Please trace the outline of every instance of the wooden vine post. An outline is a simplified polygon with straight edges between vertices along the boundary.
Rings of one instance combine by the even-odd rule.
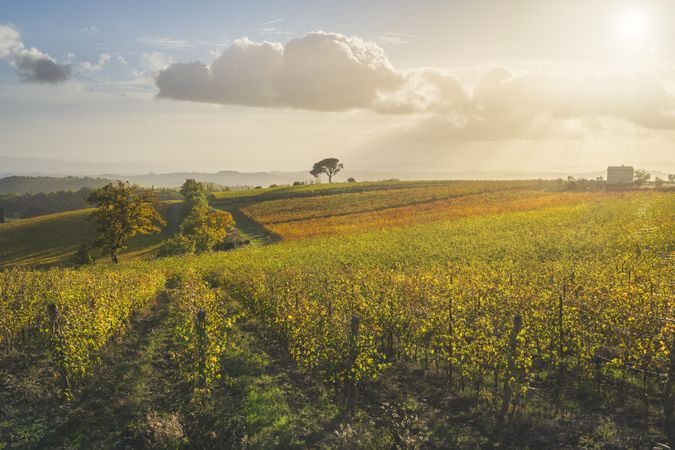
[[[65,363],[63,359],[59,320],[58,307],[53,303],[47,304],[47,314],[49,321],[49,331],[53,354],[57,362],[60,378],[60,382],[63,394],[66,398],[70,398],[70,389],[71,391],[70,381]]]
[[[202,309],[197,312],[195,323],[197,337],[198,361],[198,368],[200,376],[200,387],[206,387],[206,316],[206,312]]]
[[[507,364],[507,370],[504,379],[502,405],[497,420],[497,428],[500,429],[502,428],[512,400],[513,392],[512,380],[516,378],[516,363],[515,363],[517,347],[517,339],[522,327],[522,317],[518,314],[514,316],[513,326],[509,340],[509,350]]]
[[[360,324],[360,320],[358,316],[353,316],[350,323],[349,351],[349,355],[347,363],[347,372],[345,380],[346,411],[350,414],[354,413],[356,409],[358,390],[357,378],[356,377],[355,368],[358,357],[358,344],[357,346]]]
[[[563,284],[562,292],[559,298],[558,313],[559,340],[558,357],[558,390],[562,390],[562,385],[564,381],[564,334],[564,304],[567,291],[567,285]]]
[[[452,295],[450,295],[448,299],[448,346],[447,350],[448,354],[448,381],[450,386],[452,386],[453,380],[453,361],[454,347],[453,312],[453,304]]]
[[[674,334],[671,341],[668,373],[664,389],[663,398],[664,428],[669,441],[670,448],[675,449],[675,394],[673,391],[675,387],[675,334]]]

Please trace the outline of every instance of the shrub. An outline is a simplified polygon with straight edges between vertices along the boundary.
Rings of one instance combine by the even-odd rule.
[[[87,244],[82,244],[79,248],[77,252],[73,255],[72,262],[73,265],[78,267],[81,266],[91,265],[94,264],[94,259],[91,254],[91,246]]]
[[[230,250],[248,245],[250,244],[250,240],[241,237],[236,229],[233,229],[224,241],[220,244],[215,246],[215,250],[219,251]]]
[[[182,233],[180,233],[165,241],[160,248],[159,253],[160,257],[181,255],[188,254],[194,254],[196,250],[196,244],[194,238],[193,238]]]
[[[195,250],[200,253],[212,250],[216,246],[223,243],[228,234],[228,230],[231,230],[234,226],[234,221],[230,213],[205,206],[203,207],[195,207],[185,219],[181,225],[182,232],[192,238],[195,244]]]

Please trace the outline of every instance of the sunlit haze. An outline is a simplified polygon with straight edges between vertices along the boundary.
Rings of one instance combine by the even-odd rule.
[[[561,2],[480,0],[474,1],[302,1],[88,2],[84,1],[38,2],[5,0],[0,7],[0,174],[15,172],[35,158],[59,161],[79,173],[245,170],[249,171],[301,171],[318,158],[333,156],[343,160],[347,169],[396,172],[517,171],[578,173],[600,171],[610,164],[630,164],[661,172],[675,171],[675,3],[671,0],[573,0]]]

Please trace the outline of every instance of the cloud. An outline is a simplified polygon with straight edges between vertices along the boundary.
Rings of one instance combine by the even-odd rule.
[[[263,23],[257,27],[250,29],[255,33],[262,36],[271,36],[275,35],[280,36],[291,36],[294,34],[291,30],[284,28],[280,28],[276,25],[285,21],[285,18],[277,18]]]
[[[291,30],[279,28],[271,26],[266,26],[262,27],[258,27],[251,30],[259,35],[264,36],[291,36],[294,34]]]
[[[67,80],[71,75],[71,65],[58,64],[50,55],[42,52],[36,48],[26,48],[22,41],[19,33],[14,27],[6,25],[0,25],[0,58],[5,59],[15,70],[22,82],[33,83],[50,83],[54,84]]]
[[[112,57],[110,54],[102,53],[99,57],[98,61],[94,63],[88,62],[82,62],[79,67],[84,70],[91,71],[97,71],[101,70],[104,66],[110,62]]]
[[[467,128],[477,125],[489,135],[489,131],[510,125],[512,137],[518,137],[537,128],[543,120],[562,122],[577,119],[604,117],[622,120],[649,129],[675,130],[675,99],[664,87],[657,77],[645,74],[621,74],[598,78],[589,78],[581,80],[554,76],[539,72],[516,76],[502,67],[485,73],[476,84],[471,100],[470,116],[467,121]],[[505,128],[501,134],[509,134]],[[523,126],[513,126],[517,123]]]
[[[644,74],[621,74],[607,77],[581,80],[536,72],[517,75],[502,66],[489,70],[472,83],[465,82],[448,72],[434,67],[399,70],[390,63],[383,49],[374,43],[336,33],[314,32],[291,40],[285,45],[273,42],[253,42],[246,38],[237,40],[209,65],[197,62],[187,64],[175,63],[158,72],[155,82],[159,90],[158,97],[201,102],[263,107],[280,107],[322,111],[365,109],[387,114],[415,114],[434,115],[420,127],[453,140],[554,139],[577,138],[606,122],[605,118],[655,130],[675,130],[675,100],[657,77]]]
[[[405,73],[404,83],[396,90],[386,92],[373,103],[372,108],[379,113],[398,114],[404,114],[426,112],[440,113],[463,114],[469,106],[469,94],[459,78],[436,68],[422,68],[411,70]]]
[[[403,33],[393,32],[386,32],[379,36],[378,35],[377,41],[383,44],[387,44],[400,45],[407,44],[416,37],[415,35]]]
[[[377,100],[380,91],[393,91],[405,82],[405,76],[391,65],[381,48],[373,43],[335,33],[315,32],[291,40],[286,45],[270,42],[255,43],[245,38],[237,40],[208,66],[201,63],[173,64],[159,73],[156,79],[160,98],[168,98],[215,103],[253,106],[286,107],[328,111],[338,111],[359,108],[369,108]]]
[[[271,25],[277,23],[279,23],[285,20],[284,18],[278,18],[266,22],[260,25],[262,26],[266,26]]]
[[[637,73],[633,74],[620,74],[602,78],[590,78],[578,83],[570,94],[561,105],[557,114],[564,117],[587,116],[608,116],[619,117],[646,128],[653,129],[675,130],[675,97],[668,93],[661,82],[655,77],[644,74]]]
[[[161,52],[152,52],[148,53],[142,53],[139,62],[141,67],[145,72],[150,73],[155,73],[167,67],[173,62],[173,58],[171,56]]]
[[[81,33],[90,34],[95,34],[99,32],[99,28],[98,27],[94,25],[90,25],[90,26],[83,27],[80,31]]]
[[[10,26],[4,25],[0,25],[0,57],[5,58],[9,57],[12,54],[20,50],[24,47],[23,43],[21,41],[20,36],[17,30]]]
[[[153,36],[145,36],[147,37],[142,37],[138,40],[143,44],[149,46],[170,49],[184,49],[189,47],[192,45],[189,41],[171,38],[167,37]]]

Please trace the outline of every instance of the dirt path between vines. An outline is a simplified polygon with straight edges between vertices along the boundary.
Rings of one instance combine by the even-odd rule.
[[[0,431],[9,429],[13,436],[1,436],[0,441],[10,448],[51,449],[95,448],[99,449],[184,448],[304,448],[309,444],[331,437],[338,410],[319,383],[299,375],[287,352],[277,339],[265,335],[255,320],[244,315],[227,338],[235,346],[225,353],[222,360],[222,379],[216,381],[209,392],[197,388],[188,382],[171,356],[175,346],[170,314],[172,300],[170,291],[163,291],[147,309],[135,317],[126,333],[110,345],[92,376],[75,391],[75,399],[68,403],[57,398],[53,376],[42,374],[33,378],[41,381],[45,391],[27,398],[25,383],[13,381],[14,390],[3,394],[14,406],[0,422]],[[227,307],[233,315],[241,312],[239,304],[229,303]],[[25,366],[48,367],[48,361],[34,362]]]
[[[37,447],[76,448],[137,448],[142,447],[144,434],[143,425],[147,421],[146,416],[152,411],[166,412],[183,399],[185,390],[181,388],[169,356],[171,341],[168,313],[169,296],[162,292],[152,306],[140,314],[118,343],[113,343],[89,382],[76,397],[72,403],[63,407],[64,419],[59,427],[55,427]]]

